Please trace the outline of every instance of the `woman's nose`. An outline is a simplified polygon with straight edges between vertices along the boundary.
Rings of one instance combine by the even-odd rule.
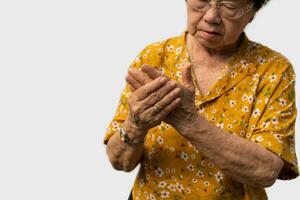
[[[212,24],[220,24],[221,22],[221,18],[217,7],[215,6],[211,6],[204,14],[203,18],[207,23]]]

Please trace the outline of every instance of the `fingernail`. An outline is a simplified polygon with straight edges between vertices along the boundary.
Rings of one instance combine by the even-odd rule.
[[[180,88],[176,88],[175,91],[175,93],[179,93],[180,92]]]
[[[159,77],[159,82],[162,83],[164,83],[167,79],[165,77],[161,77],[160,79]]]

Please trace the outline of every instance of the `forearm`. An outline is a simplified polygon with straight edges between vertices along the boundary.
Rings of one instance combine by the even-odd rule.
[[[110,161],[112,165],[115,169],[120,170],[126,171],[128,172],[134,169],[138,164],[140,160],[143,153],[143,143],[139,144],[127,144],[122,141],[119,135],[119,133],[115,133],[109,140],[107,144],[106,151]],[[138,130],[136,130],[130,127],[125,121],[123,126],[126,131],[126,132],[131,139],[139,140],[140,141],[144,139],[142,138],[135,138],[136,135],[145,135],[145,133],[142,133]]]
[[[258,144],[252,142],[226,132],[218,127],[211,124],[206,120],[197,115],[190,123],[182,128],[178,128],[181,133],[192,143],[199,148],[203,155],[207,157],[223,171],[227,175],[238,182],[257,187],[269,187],[274,183],[283,165],[283,161],[271,152],[263,148]]]

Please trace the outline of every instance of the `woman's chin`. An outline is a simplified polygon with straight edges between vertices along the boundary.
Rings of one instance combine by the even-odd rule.
[[[222,44],[221,40],[207,40],[201,37],[196,40],[201,44],[199,45],[201,45],[207,48],[212,49],[217,49],[221,48],[220,44]]]

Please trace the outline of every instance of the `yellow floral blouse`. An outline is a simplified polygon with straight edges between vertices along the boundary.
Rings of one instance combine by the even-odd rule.
[[[293,179],[299,175],[295,147],[295,122],[296,118],[295,93],[295,73],[291,64],[283,55],[260,44],[250,41],[243,32],[243,39],[238,51],[231,59],[226,69],[206,95],[202,95],[197,88],[195,103],[200,115],[213,124],[235,135],[256,143],[269,150],[284,160],[285,165],[278,178],[283,179]],[[163,122],[158,126],[150,129],[146,137],[140,168],[133,187],[133,200],[142,200],[169,199],[176,200],[266,200],[267,196],[264,188],[254,188],[235,181],[226,175],[194,146],[182,136],[171,126]],[[183,62],[191,62],[186,47],[186,30],[181,35],[167,39],[161,42],[156,42],[146,46],[132,63],[130,67],[139,68],[145,63],[155,66],[172,79],[181,82],[181,69]],[[127,100],[131,93],[127,84],[122,93],[116,113],[107,130],[104,140],[105,145],[113,134],[117,132],[128,114]]]

